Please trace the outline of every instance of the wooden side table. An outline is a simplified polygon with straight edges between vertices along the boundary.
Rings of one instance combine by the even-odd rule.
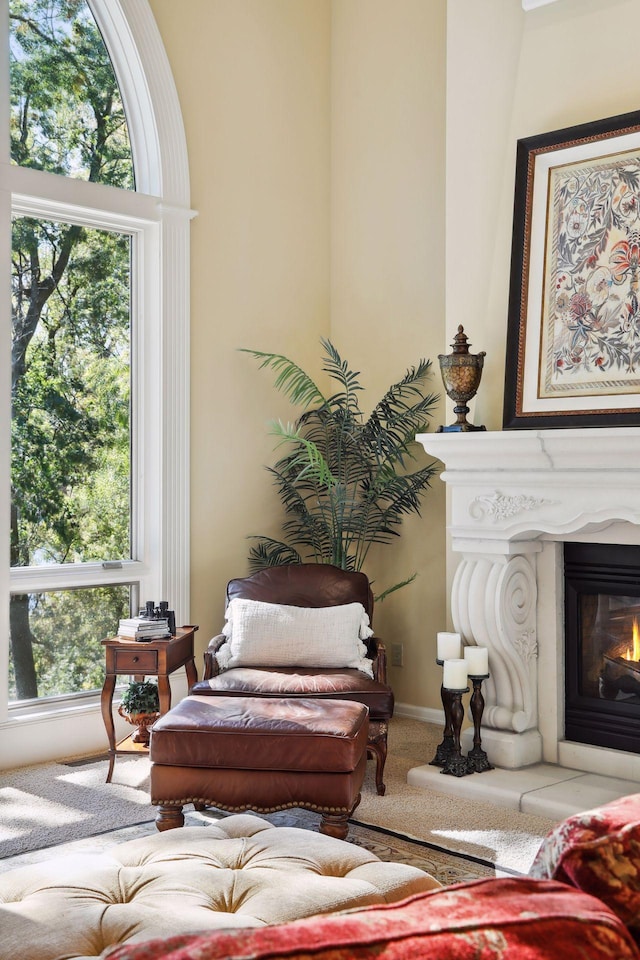
[[[116,637],[100,641],[105,646],[106,674],[101,696],[101,711],[109,742],[109,767],[106,782],[111,782],[116,755],[148,753],[148,747],[142,744],[133,743],[130,736],[116,744],[113,714],[113,700],[117,675],[131,675],[140,680],[149,675],[157,677],[161,715],[166,713],[171,707],[171,693],[169,675],[184,665],[189,689],[198,680],[194,657],[194,634],[198,629],[198,625],[186,625],[177,630],[175,635],[170,638],[141,642],[128,638]]]

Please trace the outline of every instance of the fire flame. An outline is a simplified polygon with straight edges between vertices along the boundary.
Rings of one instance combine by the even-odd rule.
[[[634,618],[633,623],[632,644],[632,648],[628,648],[623,658],[628,661],[640,661],[640,631],[637,619]]]

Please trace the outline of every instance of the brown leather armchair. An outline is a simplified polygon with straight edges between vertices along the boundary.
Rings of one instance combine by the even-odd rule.
[[[212,639],[205,654],[204,678],[191,688],[190,694],[249,697],[296,697],[355,700],[369,707],[369,730],[368,753],[376,758],[376,786],[379,796],[385,793],[383,778],[387,751],[388,720],[393,716],[394,698],[386,676],[386,653],[383,643],[373,635],[367,641],[367,655],[372,661],[373,679],[358,669],[345,668],[335,669],[291,666],[285,667],[237,666],[221,671],[215,655],[227,638],[221,634]],[[327,607],[357,602],[363,605],[372,624],[374,600],[367,577],[364,573],[346,571],[328,564],[301,564],[266,568],[249,577],[230,580],[227,586],[227,602],[238,598],[310,608]]]

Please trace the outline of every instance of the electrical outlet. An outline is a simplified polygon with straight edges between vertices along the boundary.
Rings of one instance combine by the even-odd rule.
[[[391,643],[391,665],[396,666],[403,667],[403,643]]]

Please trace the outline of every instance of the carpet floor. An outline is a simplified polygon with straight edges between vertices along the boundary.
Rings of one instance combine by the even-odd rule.
[[[349,830],[348,841],[366,849],[384,861],[405,863],[423,870],[445,885],[486,877],[492,877],[499,874],[492,865],[406,838],[386,833],[378,828],[352,824]],[[0,860],[0,873],[22,866],[45,861],[51,858],[79,853],[100,852],[122,842],[157,833],[155,822],[151,821],[102,833],[81,839],[12,856]],[[303,811],[289,811],[263,817],[277,826],[296,827],[305,830],[318,830],[318,817]],[[186,814],[186,825],[204,827],[227,815],[219,811],[209,810],[202,813],[192,812]]]
[[[348,839],[368,848],[383,859],[414,863],[446,883],[497,873],[526,873],[542,840],[554,822],[545,818],[522,814],[486,803],[466,801],[406,785],[406,772],[412,767],[429,762],[441,737],[441,730],[433,725],[397,716],[391,723],[385,780],[388,790],[383,798],[376,794],[372,763],[369,763],[360,806],[356,810]],[[44,859],[54,853],[50,848],[66,844],[104,847],[144,832],[155,832],[154,811],[148,802],[148,759],[117,757],[112,784],[106,784],[107,760],[78,760],[0,771],[0,870],[8,869],[30,859]],[[317,829],[318,817],[305,811],[287,811],[265,817],[275,823]],[[189,812],[187,821],[207,824],[208,818],[221,816],[216,810],[198,814]]]

